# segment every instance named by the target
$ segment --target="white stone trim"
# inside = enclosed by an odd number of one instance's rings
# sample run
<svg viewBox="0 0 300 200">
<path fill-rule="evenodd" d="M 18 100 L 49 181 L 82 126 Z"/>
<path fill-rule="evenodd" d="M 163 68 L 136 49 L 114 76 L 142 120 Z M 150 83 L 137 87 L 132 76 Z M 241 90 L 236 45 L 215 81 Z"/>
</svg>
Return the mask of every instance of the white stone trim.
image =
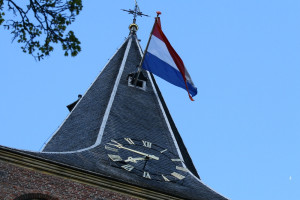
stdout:
<svg viewBox="0 0 300 200">
<path fill-rule="evenodd" d="M 98 136 L 97 140 L 96 141 L 95 145 L 99 145 L 101 142 L 104 131 L 108 118 L 113 102 L 117 91 L 117 89 L 119 85 L 120 80 L 124 70 L 127 59 L 131 45 L 132 41 L 132 37 L 130 36 L 126 49 L 118 75 L 116 80 L 115 83 L 110 99 L 104 115 L 103 119 Z"/>
<path fill-rule="evenodd" d="M 124 55 L 119 71 L 117 78 L 115 82 L 113 90 L 107 107 L 102 121 L 101 125 L 96 142 L 91 146 L 89 147 L 73 151 L 53 152 L 42 152 L 40 153 L 59 154 L 64 154 L 80 152 L 91 149 L 95 147 L 101 143 L 102 138 L 104 130 L 112 105 L 113 102 L 116 94 L 117 88 L 119 84 L 125 65 L 131 45 L 132 41 L 132 37 L 130 35 L 128 38 L 121 46 L 128 40 L 128 42 Z M 98 78 L 102 72 L 108 64 L 113 57 L 115 56 L 119 49 L 118 49 L 116 53 L 113 55 L 104 68 L 96 79 L 93 83 L 89 88 L 85 94 L 86 94 L 91 87 Z M 43 148 L 44 149 L 46 145 L 53 137 L 57 132 L 59 129 L 65 122 L 71 114 L 73 112 L 70 112 L 70 113 L 63 123 L 58 129 L 55 133 L 48 141 Z M 73 110 L 74 110 L 84 96 L 80 99 L 80 100 L 76 105 Z"/>
</svg>

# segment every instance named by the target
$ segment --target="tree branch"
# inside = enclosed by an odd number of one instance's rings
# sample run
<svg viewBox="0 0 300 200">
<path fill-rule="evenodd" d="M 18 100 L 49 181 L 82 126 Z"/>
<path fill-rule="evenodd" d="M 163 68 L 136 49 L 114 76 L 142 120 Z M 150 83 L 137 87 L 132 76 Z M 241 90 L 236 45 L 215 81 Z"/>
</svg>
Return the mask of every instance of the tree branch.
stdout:
<svg viewBox="0 0 300 200">
<path fill-rule="evenodd" d="M 74 34 L 73 31 L 65 32 L 68 26 L 75 21 L 75 17 L 79 14 L 82 9 L 82 4 L 81 0 L 29 0 L 29 4 L 24 9 L 12 0 L 4 0 L 7 4 L 8 10 L 13 12 L 20 20 L 12 19 L 7 20 L 4 26 L 6 29 L 10 30 L 13 35 L 13 41 L 18 38 L 18 43 L 22 43 L 23 52 L 31 54 L 35 58 L 39 60 L 50 54 L 54 49 L 52 45 L 54 43 L 61 43 L 63 49 L 66 55 L 76 56 L 81 51 L 80 42 Z M 0 11 L 3 9 L 3 0 L 1 0 L 0 1 Z M 2 13 L 0 12 L 0 24 L 1 26 L 1 20 L 3 20 Z"/>
</svg>

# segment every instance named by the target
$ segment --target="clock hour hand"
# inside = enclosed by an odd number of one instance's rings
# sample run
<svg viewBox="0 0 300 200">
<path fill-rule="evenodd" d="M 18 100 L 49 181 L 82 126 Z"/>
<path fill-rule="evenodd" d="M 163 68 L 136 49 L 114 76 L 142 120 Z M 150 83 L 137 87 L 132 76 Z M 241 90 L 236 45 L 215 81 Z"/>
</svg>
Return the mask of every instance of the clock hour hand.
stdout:
<svg viewBox="0 0 300 200">
<path fill-rule="evenodd" d="M 151 159 L 158 160 L 159 160 L 159 157 L 152 155 L 148 154 L 135 150 L 125 147 L 121 144 L 114 140 L 110 140 L 116 144 L 108 143 L 107 144 L 114 146 L 118 148 L 120 148 L 136 153 L 147 157 Z"/>
</svg>

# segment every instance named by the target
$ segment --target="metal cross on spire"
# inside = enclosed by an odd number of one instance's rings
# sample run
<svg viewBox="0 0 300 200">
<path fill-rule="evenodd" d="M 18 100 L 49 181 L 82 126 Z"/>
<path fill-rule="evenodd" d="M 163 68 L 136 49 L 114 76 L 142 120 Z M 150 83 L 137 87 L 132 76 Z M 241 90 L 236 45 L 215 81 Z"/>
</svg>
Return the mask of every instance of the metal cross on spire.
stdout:
<svg viewBox="0 0 300 200">
<path fill-rule="evenodd" d="M 144 14 L 140 11 L 140 9 L 136 0 L 135 1 L 135 6 L 134 10 L 128 9 L 130 10 L 120 9 L 122 10 L 129 13 L 130 14 L 132 14 L 134 16 L 133 21 L 134 25 L 136 22 L 137 15 L 138 16 L 142 16 L 140 17 L 144 16 L 149 17 L 151 16 Z"/>
</svg>

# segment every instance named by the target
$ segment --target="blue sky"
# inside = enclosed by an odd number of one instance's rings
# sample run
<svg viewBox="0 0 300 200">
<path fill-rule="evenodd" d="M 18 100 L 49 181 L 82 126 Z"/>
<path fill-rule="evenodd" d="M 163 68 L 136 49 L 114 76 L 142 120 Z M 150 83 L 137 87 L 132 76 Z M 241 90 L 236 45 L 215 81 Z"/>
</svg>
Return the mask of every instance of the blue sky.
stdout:
<svg viewBox="0 0 300 200">
<path fill-rule="evenodd" d="M 299 123 L 300 119 L 300 1 L 292 0 L 246 0 L 242 1 L 232 0 L 223 1 L 191 0 L 182 1 L 166 0 L 140 0 L 139 4 L 142 11 L 153 18 L 139 18 L 137 22 L 140 28 L 137 34 L 141 40 L 141 44 L 144 49 L 154 21 L 155 11 L 160 10 L 163 30 L 171 43 L 185 63 L 198 90 L 195 103 L 190 101 L 185 91 L 158 79 L 158 83 L 172 115 L 203 182 L 218 192 L 233 200 L 280 200 L 298 200 L 300 195 L 300 127 Z M 75 58 L 64 57 L 61 47 L 57 46 L 51 56 L 37 63 L 31 56 L 22 53 L 17 43 L 11 43 L 12 36 L 2 27 L 0 31 L 0 89 L 1 93 L 0 104 L 0 145 L 38 151 L 69 113 L 65 106 L 77 99 L 77 94 L 83 94 L 128 34 L 128 26 L 133 18 L 119 9 L 133 8 L 133 0 L 112 0 L 110 1 L 84 1 L 84 8 L 71 28 L 82 41 L 82 52 Z"/>
</svg>

